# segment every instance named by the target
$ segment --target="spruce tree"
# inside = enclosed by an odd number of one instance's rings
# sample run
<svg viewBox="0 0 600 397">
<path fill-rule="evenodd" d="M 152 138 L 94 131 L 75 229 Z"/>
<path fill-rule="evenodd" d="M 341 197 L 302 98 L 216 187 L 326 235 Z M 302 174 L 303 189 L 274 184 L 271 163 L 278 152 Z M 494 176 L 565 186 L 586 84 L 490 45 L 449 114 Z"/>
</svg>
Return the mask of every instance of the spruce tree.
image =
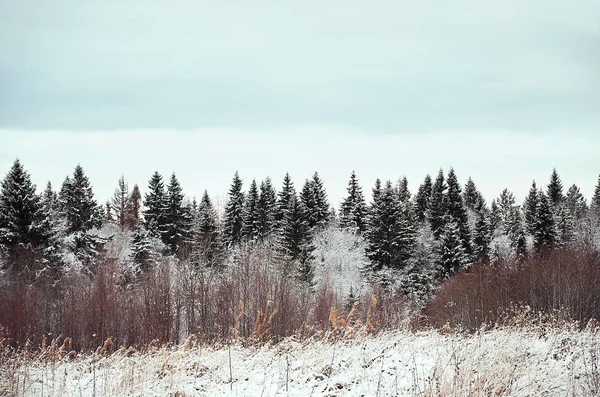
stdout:
<svg viewBox="0 0 600 397">
<path fill-rule="evenodd" d="M 29 174 L 17 158 L 2 183 L 0 191 L 0 250 L 4 252 L 9 269 L 16 273 L 39 270 L 42 258 L 42 251 L 48 241 L 48 232 L 45 228 L 44 222 L 50 215 L 44 211 L 40 198 L 36 193 L 36 187 L 32 182 Z"/>
<path fill-rule="evenodd" d="M 476 212 L 476 218 L 473 236 L 473 245 L 474 257 L 477 262 L 488 263 L 489 261 L 491 235 L 487 211 Z"/>
<path fill-rule="evenodd" d="M 534 235 L 537 222 L 537 209 L 539 201 L 539 193 L 535 181 L 533 181 L 527 197 L 524 203 L 525 221 L 527 233 Z"/>
<path fill-rule="evenodd" d="M 60 216 L 60 205 L 57 194 L 53 190 L 51 183 L 48 182 L 46 188 L 42 194 L 41 198 L 42 212 L 45 217 L 42 221 L 41 227 L 47 237 L 42 260 L 43 272 L 47 280 L 59 280 L 63 263 L 61 238 L 64 237 L 64 232 L 61 228 L 62 223 Z"/>
<path fill-rule="evenodd" d="M 263 240 L 268 238 L 274 234 L 276 227 L 277 197 L 276 192 L 269 177 L 260 183 L 260 190 L 258 202 L 258 231 L 259 239 Z"/>
<path fill-rule="evenodd" d="M 555 168 L 554 168 L 550 178 L 550 181 L 547 188 L 547 195 L 550 205 L 555 207 L 562 202 L 563 198 L 563 186 L 559 176 Z"/>
<path fill-rule="evenodd" d="M 144 216 L 144 226 L 151 236 L 161 238 L 165 228 L 166 222 L 166 195 L 162 176 L 157 172 L 155 172 L 150 179 L 148 187 L 148 193 L 145 194 L 144 204 L 145 208 L 143 212 Z"/>
<path fill-rule="evenodd" d="M 73 264 L 88 274 L 96 271 L 98 260 L 104 252 L 104 245 L 107 240 L 98 236 L 97 232 L 91 230 L 101 226 L 103 216 L 102 211 L 94 199 L 92 187 L 81 166 L 79 164 L 75 169 L 72 178 L 67 178 L 60 192 L 62 213 L 65 220 L 67 237 L 65 243 L 66 250 L 72 253 L 78 262 Z"/>
<path fill-rule="evenodd" d="M 516 254 L 518 258 L 523 258 L 527 255 L 527 251 L 526 240 L 521 211 L 519 207 L 512 207 L 509 214 L 506 227 L 507 229 L 507 234 L 509 238 L 511 247 Z"/>
<path fill-rule="evenodd" d="M 132 245 L 130 257 L 133 263 L 137 265 L 140 272 L 145 272 L 155 265 L 158 260 L 158 254 L 155 249 L 152 240 L 157 238 L 151 235 L 144 227 L 137 227 L 134 231 L 132 239 Z"/>
<path fill-rule="evenodd" d="M 444 279 L 449 278 L 463 268 L 467 267 L 470 263 L 469 256 L 465 251 L 462 240 L 459 226 L 454 219 L 449 218 L 444 224 L 443 228 L 440 234 L 439 258 L 439 278 Z"/>
<path fill-rule="evenodd" d="M 242 182 L 237 171 L 236 170 L 228 195 L 228 201 L 225 208 L 224 231 L 224 239 L 226 244 L 230 246 L 230 247 L 240 243 L 242 239 L 242 234 L 244 206 L 244 202 L 245 198 L 242 189 Z"/>
<path fill-rule="evenodd" d="M 481 202 L 482 198 L 481 194 L 477 189 L 475 184 L 471 177 L 469 177 L 467 183 L 465 184 L 465 188 L 463 194 L 463 199 L 465 207 L 473 211 L 479 211 L 482 203 Z"/>
<path fill-rule="evenodd" d="M 495 199 L 493 199 L 491 204 L 489 217 L 490 229 L 492 235 L 494 234 L 501 228 L 502 224 L 502 220 L 499 207 L 498 206 Z"/>
<path fill-rule="evenodd" d="M 112 208 L 116 215 L 117 222 L 120 226 L 122 230 L 125 230 L 127 223 L 127 209 L 131 204 L 129 190 L 128 185 L 125 180 L 123 174 L 118 181 L 118 186 L 115 190 L 112 201 Z"/>
<path fill-rule="evenodd" d="M 408 187 L 408 181 L 406 177 L 407 176 L 403 176 L 401 180 L 399 181 L 398 186 L 398 198 L 401 203 L 406 203 L 410 200 L 411 196 L 411 194 Z"/>
<path fill-rule="evenodd" d="M 221 242 L 219 234 L 216 211 L 209 196 L 205 189 L 200 203 L 198 206 L 196 224 L 196 237 L 197 241 L 196 248 L 198 259 L 208 266 L 211 267 L 219 264 L 221 251 Z"/>
<path fill-rule="evenodd" d="M 513 193 L 509 191 L 505 188 L 501 193 L 499 197 L 496 202 L 497 202 L 499 211 L 500 220 L 503 227 L 506 228 L 509 221 L 509 217 L 511 216 L 516 201 Z"/>
<path fill-rule="evenodd" d="M 259 201 L 259 194 L 258 187 L 255 180 L 253 179 L 250 185 L 244 205 L 242 233 L 242 238 L 248 241 L 258 241 L 260 234 L 260 224 Z"/>
<path fill-rule="evenodd" d="M 291 264 L 297 273 L 296 273 L 300 280 L 308 283 L 312 283 L 312 271 L 311 262 L 313 258 L 312 253 L 314 250 L 312 243 L 311 231 L 307 221 L 306 209 L 303 204 L 294 193 L 290 198 L 287 210 L 285 211 L 283 221 L 279 246 L 282 251 L 284 259 L 288 265 L 286 271 L 288 271 Z"/>
<path fill-rule="evenodd" d="M 594 194 L 591 201 L 590 208 L 592 215 L 597 219 L 595 220 L 600 220 L 600 175 L 599 175 L 597 184 L 596 185 L 594 190 Z"/>
<path fill-rule="evenodd" d="M 432 193 L 432 183 L 431 176 L 428 174 L 425 178 L 423 183 L 420 186 L 416 195 L 415 202 L 415 210 L 417 219 L 421 224 L 427 219 L 427 215 L 429 210 L 429 206 Z"/>
<path fill-rule="evenodd" d="M 544 193 L 540 191 L 536 217 L 536 224 L 533 236 L 534 238 L 534 247 L 538 253 L 544 255 L 550 250 L 554 248 L 557 242 L 557 238 L 556 227 L 554 217 L 549 200 Z"/>
<path fill-rule="evenodd" d="M 439 238 L 443 227 L 447 210 L 446 193 L 447 187 L 442 169 L 439 169 L 438 175 L 432 188 L 431 196 L 429 204 L 429 210 L 427 214 L 428 219 L 435 238 Z"/>
<path fill-rule="evenodd" d="M 135 184 L 129 199 L 129 204 L 127 208 L 126 221 L 129 229 L 136 229 L 140 221 L 140 217 L 141 201 L 142 198 L 140 190 L 137 184 Z"/>
<path fill-rule="evenodd" d="M 101 210 L 94 198 L 92 187 L 81 166 L 79 164 L 74 171 L 72 179 L 70 179 L 67 186 L 63 186 L 62 191 L 66 191 L 65 201 L 63 204 L 63 209 L 67 224 L 68 232 L 74 233 L 77 232 L 86 232 L 92 229 L 100 227 L 102 221 Z"/>
<path fill-rule="evenodd" d="M 339 216 L 340 224 L 343 227 L 358 233 L 364 232 L 366 227 L 367 206 L 360 186 L 354 171 L 353 171 L 350 178 L 347 189 L 348 195 L 342 202 Z"/>
<path fill-rule="evenodd" d="M 170 178 L 166 193 L 164 218 L 165 222 L 162 236 L 162 240 L 169 250 L 171 254 L 177 253 L 181 255 L 184 253 L 179 250 L 190 240 L 192 218 L 190 210 L 183 202 L 184 198 L 183 191 L 175 173 L 173 173 Z"/>
<path fill-rule="evenodd" d="M 397 200 L 397 193 L 393 188 L 391 182 L 387 181 L 381 193 L 374 196 L 366 237 L 367 242 L 366 253 L 372 264 L 373 270 L 380 270 L 386 267 L 400 270 L 406 267 L 413 253 L 416 236 L 416 232 L 408 209 L 403 207 Z"/>
<path fill-rule="evenodd" d="M 561 204 L 554 210 L 557 235 L 557 242 L 562 245 L 566 245 L 572 242 L 574 236 L 575 224 L 574 217 L 566 205 Z"/>
<path fill-rule="evenodd" d="M 463 246 L 464 251 L 467 256 L 472 254 L 471 239 L 466 210 L 463 201 L 461 188 L 454 171 L 452 167 L 448 173 L 447 179 L 446 204 L 447 213 L 459 228 L 460 236 Z"/>
<path fill-rule="evenodd" d="M 330 208 L 323 182 L 320 178 L 319 174 L 315 172 L 311 180 L 307 180 L 304 185 L 300 195 L 300 198 L 303 204 L 306 208 L 308 224 L 311 229 L 316 229 L 323 228 L 328 223 L 330 214 Z"/>
<path fill-rule="evenodd" d="M 278 198 L 276 207 L 275 218 L 275 223 L 276 227 L 280 232 L 282 225 L 284 216 L 289 206 L 290 201 L 292 196 L 296 194 L 295 188 L 290 176 L 287 172 L 284 178 L 282 187 L 278 194 Z"/>
<path fill-rule="evenodd" d="M 568 190 L 565 199 L 565 205 L 568 210 L 574 221 L 579 221 L 583 219 L 587 213 L 588 209 L 587 204 L 585 198 L 576 184 L 573 184 Z"/>
</svg>

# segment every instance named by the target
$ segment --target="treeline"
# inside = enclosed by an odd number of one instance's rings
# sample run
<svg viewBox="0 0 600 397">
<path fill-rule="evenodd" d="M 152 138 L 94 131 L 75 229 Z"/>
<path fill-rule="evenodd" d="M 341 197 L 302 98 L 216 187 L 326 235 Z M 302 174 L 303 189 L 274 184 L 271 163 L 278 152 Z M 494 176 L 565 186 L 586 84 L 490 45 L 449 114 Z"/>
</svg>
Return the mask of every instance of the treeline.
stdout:
<svg viewBox="0 0 600 397">
<path fill-rule="evenodd" d="M 289 335 L 304 324 L 328 322 L 324 302 L 337 303 L 326 291 L 327 283 L 316 275 L 325 258 L 316 256 L 315 236 L 333 228 L 364 248 L 365 266 L 361 265 L 361 281 L 388 298 L 388 310 L 392 297 L 406 299 L 421 307 L 432 299 L 440 283 L 474 264 L 523 263 L 528 260 L 548 258 L 554 250 L 569 247 L 597 249 L 599 243 L 600 177 L 589 205 L 575 184 L 565 190 L 555 169 L 545 189 L 538 188 L 535 180 L 523 205 L 516 205 L 513 193 L 506 189 L 488 205 L 471 178 L 462 187 L 453 169 L 439 172 L 434 179 L 428 174 L 415 194 L 410 193 L 407 180 L 375 182 L 369 203 L 354 172 L 349 178 L 347 194 L 338 210 L 330 205 L 322 178 L 316 173 L 297 190 L 288 173 L 278 191 L 270 178 L 251 181 L 246 191 L 238 172 L 234 175 L 224 208 L 216 208 L 206 190 L 199 201 L 186 199 L 175 173 L 166 182 L 159 173 L 152 174 L 144 196 L 137 184 L 131 189 L 123 176 L 119 179 L 113 198 L 101 206 L 94 198 L 92 186 L 80 165 L 67 177 L 57 193 L 50 184 L 39 194 L 24 167 L 17 159 L 3 181 L 0 192 L 0 252 L 4 298 L 0 308 L 0 321 L 18 344 L 49 332 L 78 336 L 82 345 L 92 345 L 91 335 L 119 335 L 123 344 L 146 343 L 152 340 L 175 341 L 190 333 L 225 337 L 233 332 L 250 337 L 258 327 L 257 317 L 272 315 L 270 324 L 280 322 L 277 331 L 262 324 L 277 336 Z M 361 300 L 353 289 L 339 301 Z M 129 325 L 117 316 L 128 312 Z M 302 302 L 298 307 L 290 306 L 294 300 Z M 20 310 L 21 319 L 12 318 Z"/>
</svg>

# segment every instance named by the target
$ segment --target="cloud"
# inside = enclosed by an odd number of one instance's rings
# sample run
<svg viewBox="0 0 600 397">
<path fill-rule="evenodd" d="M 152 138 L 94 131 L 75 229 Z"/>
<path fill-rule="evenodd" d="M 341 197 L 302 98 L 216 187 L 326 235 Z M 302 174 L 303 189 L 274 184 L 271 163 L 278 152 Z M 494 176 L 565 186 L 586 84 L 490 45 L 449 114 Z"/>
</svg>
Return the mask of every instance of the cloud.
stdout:
<svg viewBox="0 0 600 397">
<path fill-rule="evenodd" d="M 600 31 L 595 16 L 600 13 L 600 4 L 591 0 L 577 0 L 567 5 L 560 0 L 419 2 L 367 1 L 222 2 L 111 0 L 99 2 L 26 0 L 0 3 L 3 22 L 0 26 L 0 115 L 0 128 L 94 130 L 131 129 L 258 128 L 283 125 L 347 125 L 375 132 L 405 132 L 468 129 L 507 129 L 541 131 L 599 126 L 600 81 L 597 56 Z"/>
</svg>

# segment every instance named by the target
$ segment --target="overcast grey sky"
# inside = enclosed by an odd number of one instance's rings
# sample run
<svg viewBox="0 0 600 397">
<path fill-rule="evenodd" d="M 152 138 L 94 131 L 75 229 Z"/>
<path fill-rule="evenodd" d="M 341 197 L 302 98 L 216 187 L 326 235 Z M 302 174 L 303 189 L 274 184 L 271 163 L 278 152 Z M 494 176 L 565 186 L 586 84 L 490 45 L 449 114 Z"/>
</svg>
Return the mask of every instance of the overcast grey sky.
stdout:
<svg viewBox="0 0 600 397">
<path fill-rule="evenodd" d="M 39 186 L 49 179 L 58 185 L 78 162 L 89 174 L 101 202 L 109 197 L 121 173 L 144 188 L 153 170 L 178 174 L 188 195 L 200 195 L 205 187 L 213 194 L 224 193 L 236 168 L 245 180 L 271 175 L 278 187 L 286 169 L 298 185 L 316 169 L 321 172 L 335 204 L 342 197 L 350 170 L 355 169 L 368 192 L 376 177 L 395 179 L 406 173 L 414 191 L 426 173 L 435 174 L 438 168 L 454 166 L 462 183 L 470 175 L 489 199 L 506 186 L 522 198 L 534 178 L 545 185 L 554 165 L 566 184 L 577 183 L 589 198 L 600 171 L 600 4 L 597 0 L 421 1 L 238 1 L 74 0 L 0 1 L 0 173 L 5 173 L 16 156 L 21 158 Z"/>
</svg>

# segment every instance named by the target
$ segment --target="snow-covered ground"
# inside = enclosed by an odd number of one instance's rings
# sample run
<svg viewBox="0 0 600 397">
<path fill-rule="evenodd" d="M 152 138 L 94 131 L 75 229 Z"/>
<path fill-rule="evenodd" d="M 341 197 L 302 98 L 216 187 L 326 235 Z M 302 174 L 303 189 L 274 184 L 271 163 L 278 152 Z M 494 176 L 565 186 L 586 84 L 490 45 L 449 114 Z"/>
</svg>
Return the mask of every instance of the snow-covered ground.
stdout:
<svg viewBox="0 0 600 397">
<path fill-rule="evenodd" d="M 237 343 L 231 346 L 183 346 L 171 349 L 157 349 L 144 354 L 119 352 L 96 360 L 90 356 L 53 363 L 29 363 L 12 372 L 7 382 L 16 393 L 7 395 L 48 396 L 358 396 L 573 396 L 591 396 L 600 394 L 600 338 L 598 333 L 589 331 L 499 329 L 466 336 L 433 331 L 421 332 L 398 331 L 360 337 L 350 340 L 326 341 L 312 340 L 300 341 L 288 340 L 273 346 L 243 347 Z"/>
</svg>

